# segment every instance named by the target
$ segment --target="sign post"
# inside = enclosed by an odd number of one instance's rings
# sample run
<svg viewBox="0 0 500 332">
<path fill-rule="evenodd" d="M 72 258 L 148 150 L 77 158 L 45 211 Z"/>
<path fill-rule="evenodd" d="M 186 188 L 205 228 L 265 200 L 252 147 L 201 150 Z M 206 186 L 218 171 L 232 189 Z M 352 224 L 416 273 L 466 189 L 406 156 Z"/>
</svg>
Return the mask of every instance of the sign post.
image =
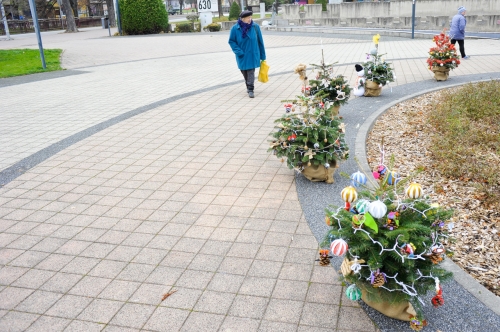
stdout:
<svg viewBox="0 0 500 332">
<path fill-rule="evenodd" d="M 212 23 L 212 16 L 213 18 L 212 12 L 218 12 L 218 4 L 217 0 L 197 0 L 197 5 L 198 11 L 200 15 L 200 21 L 201 29 L 202 29 L 206 26 Z"/>
<path fill-rule="evenodd" d="M 412 0 L 412 39 L 414 39 L 415 20 L 415 4 L 416 0 Z"/>
<path fill-rule="evenodd" d="M 39 48 L 41 60 L 43 69 L 46 69 L 46 65 L 43 48 L 40 32 L 38 21 L 37 13 L 36 10 L 36 6 L 34 2 L 34 0 L 29 0 L 29 4 L 32 16 L 33 24 L 34 26 Z"/>
</svg>

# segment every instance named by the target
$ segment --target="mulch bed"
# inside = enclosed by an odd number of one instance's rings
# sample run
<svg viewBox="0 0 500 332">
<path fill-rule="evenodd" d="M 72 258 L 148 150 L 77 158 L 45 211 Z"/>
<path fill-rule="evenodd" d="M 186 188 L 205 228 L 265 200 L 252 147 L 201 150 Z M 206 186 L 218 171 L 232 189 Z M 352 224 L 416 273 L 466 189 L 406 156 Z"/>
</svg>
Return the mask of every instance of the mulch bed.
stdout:
<svg viewBox="0 0 500 332">
<path fill-rule="evenodd" d="M 434 162 L 428 148 L 431 143 L 431 137 L 427 130 L 427 116 L 440 92 L 434 92 L 401 103 L 392 107 L 378 119 L 371 132 L 367 143 L 368 161 L 372 169 L 380 163 L 380 152 L 379 148 L 383 137 L 386 165 L 391 155 L 395 156 L 394 171 L 398 172 L 400 176 L 405 177 L 419 168 L 425 169 L 413 179 L 422 185 L 425 193 L 430 195 L 433 201 L 445 207 L 453 209 L 455 213 L 452 219 L 454 227 L 450 235 L 454 241 L 450 241 L 447 248 L 453 252 L 451 259 L 480 283 L 498 296 L 500 296 L 500 213 L 492 207 L 485 206 L 482 202 L 473 182 L 467 178 L 453 179 L 439 173 L 433 166 Z"/>
</svg>

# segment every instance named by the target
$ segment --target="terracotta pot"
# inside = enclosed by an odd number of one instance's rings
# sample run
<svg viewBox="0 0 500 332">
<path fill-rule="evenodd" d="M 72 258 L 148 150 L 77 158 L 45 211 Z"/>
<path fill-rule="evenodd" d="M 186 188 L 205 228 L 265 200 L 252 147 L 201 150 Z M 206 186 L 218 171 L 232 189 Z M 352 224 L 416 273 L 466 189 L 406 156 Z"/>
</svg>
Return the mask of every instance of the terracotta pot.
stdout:
<svg viewBox="0 0 500 332">
<path fill-rule="evenodd" d="M 435 66 L 431 68 L 434 73 L 435 79 L 438 81 L 445 81 L 448 79 L 449 75 L 450 69 L 443 66 L 444 67 L 439 66 Z"/>
<path fill-rule="evenodd" d="M 410 321 L 410 316 L 416 316 L 416 312 L 412 305 L 408 302 L 404 302 L 394 303 L 373 301 L 368 299 L 366 291 L 362 288 L 362 299 L 367 305 L 385 315 L 392 318 L 404 321 Z"/>
<path fill-rule="evenodd" d="M 366 80 L 365 85 L 365 89 L 364 96 L 371 97 L 375 97 L 380 95 L 382 90 L 382 88 L 376 83 L 372 81 L 368 80 Z"/>
<path fill-rule="evenodd" d="M 313 182 L 321 182 L 323 181 L 330 184 L 334 182 L 333 173 L 334 175 L 335 170 L 338 166 L 336 162 L 332 162 L 329 168 L 325 168 L 324 165 L 317 165 L 305 166 L 304 170 L 302 170 L 302 174 L 308 179 Z"/>
</svg>

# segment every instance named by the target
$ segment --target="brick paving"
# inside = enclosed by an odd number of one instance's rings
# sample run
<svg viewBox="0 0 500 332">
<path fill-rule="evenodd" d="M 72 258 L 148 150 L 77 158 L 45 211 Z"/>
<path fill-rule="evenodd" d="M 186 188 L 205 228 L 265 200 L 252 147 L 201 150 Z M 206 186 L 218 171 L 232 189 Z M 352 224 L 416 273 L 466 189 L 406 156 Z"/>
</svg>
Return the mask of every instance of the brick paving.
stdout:
<svg viewBox="0 0 500 332">
<path fill-rule="evenodd" d="M 327 61 L 339 61 L 338 72 L 355 81 L 353 62 L 363 61 L 363 54 L 371 48 L 370 41 L 343 36 L 296 35 L 283 33 L 263 33 L 273 76 L 267 85 L 257 84 L 255 99 L 249 100 L 227 43 L 227 33 L 106 38 L 107 30 L 89 29 L 78 35 L 47 34 L 43 44 L 48 48 L 63 48 L 63 67 L 80 70 L 82 74 L 1 87 L 2 99 L 1 111 L 0 169 L 5 169 L 36 152 L 71 135 L 132 110 L 152 104 L 148 111 L 117 123 L 65 148 L 0 189 L 0 327 L 7 331 L 219 331 L 377 331 L 375 326 L 357 303 L 347 300 L 334 268 L 316 264 L 318 244 L 308 226 L 297 197 L 293 173 L 267 152 L 267 140 L 275 119 L 282 114 L 281 100 L 295 96 L 301 83 L 292 72 L 297 63 L 319 63 L 321 42 L 324 46 Z M 432 41 L 395 39 L 385 42 L 382 36 L 381 48 L 393 61 L 400 84 L 429 79 L 433 74 L 425 68 L 425 55 Z M 500 71 L 500 46 L 496 41 L 472 40 L 465 43 L 472 57 L 450 75 Z M 0 48 L 36 47 L 35 39 L 27 37 L 0 43 Z M 162 301 L 163 294 L 174 291 L 172 295 Z"/>
</svg>

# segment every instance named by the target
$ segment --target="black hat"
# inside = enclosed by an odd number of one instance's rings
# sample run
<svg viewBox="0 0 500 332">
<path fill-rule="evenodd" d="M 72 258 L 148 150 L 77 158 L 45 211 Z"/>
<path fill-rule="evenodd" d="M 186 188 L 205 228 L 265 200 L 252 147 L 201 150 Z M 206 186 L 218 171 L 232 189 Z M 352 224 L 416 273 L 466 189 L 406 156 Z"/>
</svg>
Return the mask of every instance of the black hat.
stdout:
<svg viewBox="0 0 500 332">
<path fill-rule="evenodd" d="M 359 72 L 364 69 L 363 68 L 361 65 L 357 64 L 356 63 L 355 68 L 356 72 Z"/>
<path fill-rule="evenodd" d="M 248 10 L 245 10 L 241 12 L 239 16 L 241 18 L 247 17 L 253 15 L 253 12 Z"/>
</svg>

